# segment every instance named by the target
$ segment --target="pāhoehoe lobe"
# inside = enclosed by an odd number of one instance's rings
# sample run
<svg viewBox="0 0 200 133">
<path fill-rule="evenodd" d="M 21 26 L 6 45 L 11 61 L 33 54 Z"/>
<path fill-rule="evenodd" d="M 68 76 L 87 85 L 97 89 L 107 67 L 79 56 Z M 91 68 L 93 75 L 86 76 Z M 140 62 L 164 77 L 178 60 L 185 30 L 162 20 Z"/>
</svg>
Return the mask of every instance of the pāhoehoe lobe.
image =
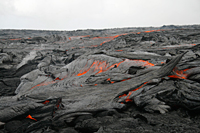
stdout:
<svg viewBox="0 0 200 133">
<path fill-rule="evenodd" d="M 120 132 L 200 132 L 199 126 L 200 94 L 200 54 L 199 25 L 183 26 L 176 26 L 171 25 L 162 27 L 113 29 L 95 30 L 61 31 L 17 30 L 1 30 L 0 45 L 0 132 L 71 132 L 78 133 L 87 132 L 89 133 Z"/>
</svg>

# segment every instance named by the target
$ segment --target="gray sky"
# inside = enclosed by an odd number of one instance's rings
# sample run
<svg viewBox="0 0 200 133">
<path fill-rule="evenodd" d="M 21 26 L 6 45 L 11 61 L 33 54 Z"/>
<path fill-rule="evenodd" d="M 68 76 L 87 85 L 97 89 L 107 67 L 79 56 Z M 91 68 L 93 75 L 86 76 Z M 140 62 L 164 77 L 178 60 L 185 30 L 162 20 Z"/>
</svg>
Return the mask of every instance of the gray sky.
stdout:
<svg viewBox="0 0 200 133">
<path fill-rule="evenodd" d="M 35 29 L 58 30 L 65 30 L 88 29 L 118 28 L 127 27 L 134 27 L 155 26 L 159 26 L 172 24 L 177 25 L 196 24 L 200 24 L 200 0 L 0 0 L 0 29 Z"/>
</svg>

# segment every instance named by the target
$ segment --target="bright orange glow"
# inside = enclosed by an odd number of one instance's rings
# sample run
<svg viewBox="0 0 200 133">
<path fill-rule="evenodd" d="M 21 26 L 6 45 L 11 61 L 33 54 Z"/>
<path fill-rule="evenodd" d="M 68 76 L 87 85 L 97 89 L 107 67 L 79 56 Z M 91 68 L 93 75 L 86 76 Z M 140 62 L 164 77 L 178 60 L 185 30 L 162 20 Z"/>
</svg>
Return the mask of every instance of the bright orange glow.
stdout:
<svg viewBox="0 0 200 133">
<path fill-rule="evenodd" d="M 66 77 L 63 77 L 61 80 L 58 76 L 55 80 L 46 82 L 45 81 L 39 84 L 32 87 L 31 89 L 32 89 L 39 86 L 45 86 L 56 83 L 66 78 L 68 76 L 64 76 Z"/>
<path fill-rule="evenodd" d="M 118 63 L 116 63 L 112 65 L 109 67 L 108 68 L 109 64 L 105 61 L 94 61 L 92 65 L 87 69 L 83 71 L 84 70 L 79 71 L 81 72 L 79 73 L 75 76 L 80 76 L 85 74 L 91 70 L 93 69 L 93 72 L 98 71 L 95 75 L 99 74 L 100 73 L 104 72 L 110 69 L 110 68 L 117 67 L 123 62 L 125 61 L 122 61 Z"/>
<path fill-rule="evenodd" d="M 126 94 L 124 94 L 120 96 L 118 97 L 120 98 L 128 95 Z"/>
<path fill-rule="evenodd" d="M 122 62 L 116 63 L 107 68 L 108 64 L 106 64 L 106 62 L 103 61 L 102 63 L 100 62 L 98 66 L 97 65 L 95 69 L 100 69 L 100 71 L 96 73 L 95 75 L 107 71 L 108 70 L 115 67 L 118 67 L 123 62 L 125 61 L 121 61 Z M 105 65 L 104 64 L 105 64 Z"/>
<path fill-rule="evenodd" d="M 31 115 L 29 115 L 25 118 L 27 118 L 37 121 L 34 117 L 33 119 Z"/>
<path fill-rule="evenodd" d="M 149 61 L 139 60 L 130 60 L 126 59 L 125 61 L 122 61 L 118 63 L 113 64 L 109 67 L 108 68 L 109 64 L 105 61 L 94 61 L 92 65 L 88 69 L 83 71 L 82 69 L 76 76 L 80 76 L 85 74 L 91 70 L 92 67 L 93 69 L 92 73 L 93 72 L 94 72 L 98 70 L 99 71 L 95 74 L 98 74 L 104 72 L 112 68 L 117 67 L 122 63 L 126 61 L 128 62 L 126 63 L 135 63 L 139 65 L 140 66 L 149 67 L 154 66 L 154 64 L 147 62 Z M 120 36 L 125 35 L 132 33 L 135 33 L 133 32 L 129 32 L 131 33 L 126 33 L 118 35 L 105 37 L 94 37 L 91 39 L 109 39 L 111 40 L 104 41 L 99 45 L 83 46 L 78 48 L 83 48 L 87 47 L 91 48 L 92 47 L 96 47 L 100 46 L 105 43 L 115 39 L 116 38 Z M 58 76 L 55 80 L 46 82 L 45 81 L 37 85 L 32 87 L 31 89 L 32 89 L 38 86 L 45 86 L 51 84 L 53 84 L 58 82 L 63 79 L 67 77 L 65 77 L 61 79 L 60 80 Z M 72 40 L 72 38 L 78 38 L 80 39 L 84 37 L 90 37 L 90 35 L 85 35 L 87 36 L 75 36 L 69 37 L 69 40 Z M 143 33 L 146 33 L 160 31 L 164 31 L 162 30 L 152 30 L 150 31 L 144 31 Z M 77 47 L 71 47 L 71 49 L 75 49 Z M 137 34 L 139 34 L 143 32 L 137 32 Z M 115 50 L 118 51 L 124 51 L 122 50 Z M 124 81 L 129 79 L 123 79 L 125 80 L 121 80 Z M 114 81 L 111 81 L 111 83 L 114 83 Z M 197 44 L 193 44 L 191 45 L 195 45 Z M 134 62 L 131 62 L 132 61 Z"/>
<path fill-rule="evenodd" d="M 149 67 L 154 66 L 154 64 L 147 62 L 149 61 L 139 60 L 133 60 L 125 59 L 125 60 L 118 63 L 113 64 L 110 66 L 108 65 L 110 64 L 105 61 L 94 61 L 90 67 L 85 70 L 84 69 L 80 70 L 80 72 L 75 76 L 81 76 L 89 72 L 89 71 L 93 73 L 93 72 L 97 72 L 94 74 L 96 75 L 100 73 L 104 72 L 112 68 L 117 67 L 122 63 L 124 62 L 128 64 L 137 64 L 138 66 Z M 67 75 L 61 79 L 58 76 L 55 80 L 49 81 L 45 81 L 39 84 L 32 87 L 31 89 L 36 88 L 34 87 L 45 86 L 56 83 L 66 78 L 67 76 Z M 122 81 L 128 80 L 129 78 L 127 79 L 123 79 Z M 114 81 L 110 81 L 111 83 L 115 83 Z M 87 62 L 85 66 L 86 68 L 87 66 Z"/>
<path fill-rule="evenodd" d="M 54 80 L 60 80 L 60 78 L 58 77 Z"/>
<path fill-rule="evenodd" d="M 106 80 L 111 82 L 109 83 L 115 83 L 115 82 L 110 80 L 110 78 L 109 78 Z"/>
<path fill-rule="evenodd" d="M 124 79 L 120 81 L 122 82 L 130 79 L 132 78 L 127 78 L 129 79 Z"/>
<path fill-rule="evenodd" d="M 49 103 L 49 100 L 46 100 L 46 101 L 42 103 L 45 104 Z"/>
<path fill-rule="evenodd" d="M 97 86 L 97 84 L 94 84 L 94 86 Z"/>
<path fill-rule="evenodd" d="M 120 36 L 125 35 L 132 34 L 130 33 L 134 34 L 147 33 L 161 31 L 165 31 L 163 30 L 149 30 L 151 31 L 146 31 L 140 32 L 134 33 L 136 32 L 125 33 L 113 36 L 99 37 L 99 36 L 91 38 L 91 39 L 95 40 L 93 39 L 108 39 L 110 40 L 106 40 L 102 42 L 99 46 L 101 46 L 105 43 L 111 41 Z M 73 36 L 69 37 L 69 41 L 70 40 L 74 39 L 72 38 L 77 39 L 81 39 L 85 37 L 90 37 L 90 35 L 86 35 L 84 36 Z M 99 45 L 91 45 L 91 46 L 77 47 L 80 48 L 92 47 L 96 47 Z M 70 48 L 72 49 L 76 48 L 74 47 Z"/>
<path fill-rule="evenodd" d="M 53 84 L 58 82 L 58 80 L 54 81 L 43 82 L 31 88 L 32 89 L 38 86 L 47 86 L 45 85 Z"/>
<path fill-rule="evenodd" d="M 96 64 L 96 62 L 93 62 L 93 64 L 90 66 L 91 67 L 84 71 L 83 73 L 81 69 L 80 73 L 77 74 L 77 76 L 80 76 L 86 74 Z M 82 72 L 82 73 L 81 72 Z"/>
<path fill-rule="evenodd" d="M 126 96 L 127 96 L 127 97 L 125 101 L 128 102 L 132 102 L 132 100 L 128 98 L 130 97 L 130 96 L 133 92 L 134 91 L 138 90 L 144 86 L 144 85 L 148 83 L 149 82 L 146 82 L 144 83 L 139 87 L 129 92 L 128 94 L 129 95 L 125 94 L 122 95 L 118 97 L 120 98 Z"/>
<path fill-rule="evenodd" d="M 185 72 L 190 69 L 179 70 L 181 71 L 177 70 L 176 66 L 173 70 L 173 73 L 174 71 L 176 75 L 170 75 L 167 77 L 173 78 L 186 79 L 187 79 L 188 74 L 184 73 Z"/>
<path fill-rule="evenodd" d="M 105 43 L 111 41 L 109 40 L 107 41 L 103 41 L 100 45 L 104 44 Z"/>
</svg>

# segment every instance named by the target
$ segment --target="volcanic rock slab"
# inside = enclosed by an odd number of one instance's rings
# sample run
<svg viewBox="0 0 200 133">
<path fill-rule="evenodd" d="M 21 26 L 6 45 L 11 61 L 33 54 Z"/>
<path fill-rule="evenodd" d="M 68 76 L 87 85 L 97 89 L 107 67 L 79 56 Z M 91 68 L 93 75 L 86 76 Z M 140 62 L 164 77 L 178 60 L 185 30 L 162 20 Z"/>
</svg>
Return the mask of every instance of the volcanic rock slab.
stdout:
<svg viewBox="0 0 200 133">
<path fill-rule="evenodd" d="M 200 25 L 193 25 L 191 26 L 165 26 L 157 28 L 156 27 L 95 30 L 61 31 L 40 31 L 18 30 L 0 30 L 6 34 L 1 34 L 0 39 L 1 52 L 0 59 L 0 132 L 96 132 L 100 133 L 109 132 L 181 132 L 185 131 L 192 132 L 199 132 L 200 88 Z M 23 36 L 26 31 L 27 36 Z"/>
</svg>

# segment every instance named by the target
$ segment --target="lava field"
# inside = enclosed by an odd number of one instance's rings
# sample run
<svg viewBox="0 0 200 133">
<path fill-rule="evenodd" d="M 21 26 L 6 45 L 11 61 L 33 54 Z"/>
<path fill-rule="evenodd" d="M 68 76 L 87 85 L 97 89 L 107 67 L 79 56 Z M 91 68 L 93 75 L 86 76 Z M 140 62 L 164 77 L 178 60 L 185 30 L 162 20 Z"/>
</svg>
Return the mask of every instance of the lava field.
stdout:
<svg viewBox="0 0 200 133">
<path fill-rule="evenodd" d="M 97 30 L 56 31 L 38 30 L 0 30 L 0 133 L 94 133 L 155 133 L 184 132 L 191 133 L 200 132 L 200 29 L 200 25 L 187 25 L 183 26 L 165 25 L 161 27 L 147 27 L 121 28 Z"/>
</svg>

